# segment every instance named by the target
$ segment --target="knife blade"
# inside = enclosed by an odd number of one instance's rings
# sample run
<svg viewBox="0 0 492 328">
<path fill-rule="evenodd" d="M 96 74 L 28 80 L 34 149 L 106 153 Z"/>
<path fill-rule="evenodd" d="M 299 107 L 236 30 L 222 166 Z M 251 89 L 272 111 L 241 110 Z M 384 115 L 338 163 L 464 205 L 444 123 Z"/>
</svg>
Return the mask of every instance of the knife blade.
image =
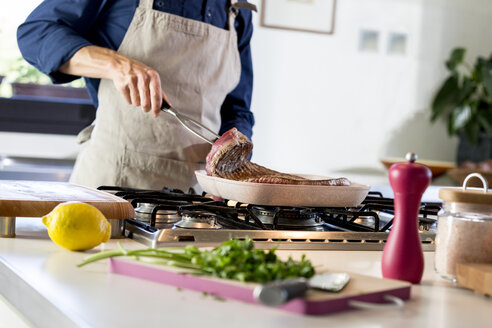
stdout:
<svg viewBox="0 0 492 328">
<path fill-rule="evenodd" d="M 329 292 L 340 292 L 350 280 L 350 276 L 346 273 L 321 273 L 323 274 L 318 274 L 309 279 L 303 278 L 296 278 L 279 281 L 275 281 L 265 284 L 257 286 L 254 290 L 253 295 L 256 300 L 265 305 L 272 306 L 278 306 L 286 303 L 295 298 L 304 296 L 306 292 L 309 288 L 312 288 Z"/>
</svg>

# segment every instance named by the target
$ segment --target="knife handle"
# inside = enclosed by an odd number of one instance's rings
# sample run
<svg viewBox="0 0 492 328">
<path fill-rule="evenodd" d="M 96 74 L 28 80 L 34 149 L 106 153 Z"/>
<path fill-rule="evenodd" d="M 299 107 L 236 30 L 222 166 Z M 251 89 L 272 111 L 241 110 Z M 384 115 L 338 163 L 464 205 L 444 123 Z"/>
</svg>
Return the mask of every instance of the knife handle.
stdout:
<svg viewBox="0 0 492 328">
<path fill-rule="evenodd" d="M 258 301 L 265 305 L 272 306 L 278 306 L 284 304 L 293 299 L 304 295 L 309 287 L 307 279 L 303 278 L 295 278 L 281 281 L 276 281 L 272 282 L 262 285 L 256 287 L 253 293 L 254 298 Z"/>
</svg>

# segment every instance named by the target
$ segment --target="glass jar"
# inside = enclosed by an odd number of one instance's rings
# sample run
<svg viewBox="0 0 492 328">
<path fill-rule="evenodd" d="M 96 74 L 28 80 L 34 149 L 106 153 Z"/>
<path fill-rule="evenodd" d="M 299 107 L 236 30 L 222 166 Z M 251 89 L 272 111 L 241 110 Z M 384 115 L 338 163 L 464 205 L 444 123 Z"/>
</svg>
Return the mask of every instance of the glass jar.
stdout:
<svg viewBox="0 0 492 328">
<path fill-rule="evenodd" d="M 456 277 L 456 267 L 458 263 L 492 263 L 492 191 L 488 191 L 488 183 L 480 174 L 474 173 L 467 176 L 461 188 L 442 188 L 439 193 L 439 197 L 443 200 L 443 207 L 438 215 L 435 258 L 435 270 L 441 277 L 454 281 Z M 468 179 L 478 177 L 483 182 L 483 189 L 467 188 Z"/>
</svg>

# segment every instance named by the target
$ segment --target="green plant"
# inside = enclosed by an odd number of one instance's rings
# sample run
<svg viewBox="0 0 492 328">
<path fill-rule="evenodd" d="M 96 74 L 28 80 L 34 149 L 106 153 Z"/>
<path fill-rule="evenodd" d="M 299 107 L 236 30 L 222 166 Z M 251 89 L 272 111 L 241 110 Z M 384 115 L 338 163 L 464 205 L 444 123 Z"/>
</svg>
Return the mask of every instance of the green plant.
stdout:
<svg viewBox="0 0 492 328">
<path fill-rule="evenodd" d="M 22 58 L 16 58 L 10 66 L 8 71 L 6 74 L 6 79 L 11 82 L 27 83 L 44 84 L 51 84 L 49 77 L 42 73 L 33 66 L 28 63 Z M 67 86 L 78 87 L 83 87 L 86 85 L 82 79 L 78 79 L 67 84 Z"/>
<path fill-rule="evenodd" d="M 447 119 L 449 135 L 455 135 L 463 133 L 472 144 L 476 144 L 481 134 L 492 134 L 492 55 L 488 58 L 478 57 L 473 67 L 465 61 L 466 48 L 456 48 L 452 50 L 449 58 L 445 63 L 450 74 L 441 86 L 433 100 L 431 122 L 435 122 L 438 118 L 442 117 Z"/>
<path fill-rule="evenodd" d="M 50 79 L 45 75 L 39 71 L 34 67 L 26 62 L 23 58 L 16 58 L 9 68 L 9 70 L 7 73 L 7 79 L 12 82 L 27 83 L 46 84 L 50 84 Z"/>
</svg>

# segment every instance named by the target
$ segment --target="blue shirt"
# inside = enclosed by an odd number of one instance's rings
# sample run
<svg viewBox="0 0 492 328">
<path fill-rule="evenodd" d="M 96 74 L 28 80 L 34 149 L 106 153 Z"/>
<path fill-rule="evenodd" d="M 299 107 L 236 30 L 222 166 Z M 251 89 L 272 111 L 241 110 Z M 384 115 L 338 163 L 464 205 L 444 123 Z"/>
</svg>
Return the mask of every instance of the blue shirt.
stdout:
<svg viewBox="0 0 492 328">
<path fill-rule="evenodd" d="M 80 78 L 58 72 L 58 68 L 72 57 L 80 48 L 90 45 L 96 45 L 116 50 L 118 49 L 129 26 L 140 0 L 80 0 L 76 1 L 56 0 L 45 0 L 30 14 L 24 23 L 19 26 L 17 33 L 18 44 L 24 59 L 50 77 L 54 83 L 65 83 Z M 253 29 L 250 10 L 240 9 L 234 25 L 238 35 L 238 45 L 242 66 L 241 77 L 238 85 L 226 98 L 221 108 L 222 124 L 220 134 L 234 126 L 251 139 L 254 117 L 250 110 L 253 78 L 250 44 Z M 154 0 L 153 9 L 208 23 L 221 28 L 228 29 L 228 14 L 229 0 Z M 97 93 L 100 79 L 85 78 L 88 91 L 97 108 Z"/>
</svg>

